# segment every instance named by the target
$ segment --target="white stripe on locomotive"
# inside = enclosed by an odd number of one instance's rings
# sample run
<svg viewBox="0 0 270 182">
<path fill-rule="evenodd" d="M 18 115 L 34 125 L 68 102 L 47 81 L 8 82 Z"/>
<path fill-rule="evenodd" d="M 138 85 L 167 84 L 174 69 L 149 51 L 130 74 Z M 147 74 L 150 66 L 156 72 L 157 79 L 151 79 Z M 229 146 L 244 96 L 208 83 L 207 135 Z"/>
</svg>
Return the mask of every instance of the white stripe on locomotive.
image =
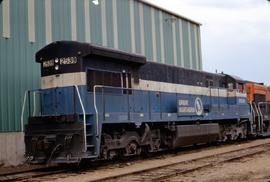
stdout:
<svg viewBox="0 0 270 182">
<path fill-rule="evenodd" d="M 139 84 L 135 84 L 132 78 L 132 88 L 136 89 L 154 91 L 166 92 L 170 93 L 189 94 L 206 96 L 225 97 L 246 97 L 246 93 L 241 93 L 236 91 L 236 90 L 229 92 L 228 93 L 227 89 L 221 88 L 212 88 L 197 86 L 186 85 L 180 84 L 168 83 L 155 81 L 145 80 L 140 79 Z M 41 78 L 41 85 L 42 89 L 46 89 L 56 87 L 63 87 L 77 85 L 86 85 L 86 73 L 84 72 L 78 72 L 74 73 L 67 73 L 63 74 L 46 76 Z"/>
</svg>

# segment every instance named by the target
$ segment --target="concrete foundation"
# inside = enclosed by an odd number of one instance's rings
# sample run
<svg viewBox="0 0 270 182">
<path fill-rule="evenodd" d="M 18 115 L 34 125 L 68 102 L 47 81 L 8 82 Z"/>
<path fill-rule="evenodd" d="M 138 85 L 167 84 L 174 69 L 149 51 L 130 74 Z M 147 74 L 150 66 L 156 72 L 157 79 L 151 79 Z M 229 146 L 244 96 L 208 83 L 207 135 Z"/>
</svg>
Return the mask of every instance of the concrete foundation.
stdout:
<svg viewBox="0 0 270 182">
<path fill-rule="evenodd" d="M 9 132 L 5 133 L 0 133 L 0 165 L 9 166 L 15 166 L 23 163 L 24 161 L 24 154 L 25 150 L 24 139 L 24 133 L 22 132 Z"/>
</svg>

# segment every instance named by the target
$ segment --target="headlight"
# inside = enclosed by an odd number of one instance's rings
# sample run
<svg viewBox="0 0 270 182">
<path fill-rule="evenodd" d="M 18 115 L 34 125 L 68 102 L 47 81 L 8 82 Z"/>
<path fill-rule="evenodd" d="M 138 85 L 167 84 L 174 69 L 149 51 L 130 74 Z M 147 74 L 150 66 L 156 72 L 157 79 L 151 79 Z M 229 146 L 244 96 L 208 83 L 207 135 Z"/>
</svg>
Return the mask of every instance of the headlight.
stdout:
<svg viewBox="0 0 270 182">
<path fill-rule="evenodd" d="M 55 65 L 55 70 L 59 70 L 59 65 Z"/>
</svg>

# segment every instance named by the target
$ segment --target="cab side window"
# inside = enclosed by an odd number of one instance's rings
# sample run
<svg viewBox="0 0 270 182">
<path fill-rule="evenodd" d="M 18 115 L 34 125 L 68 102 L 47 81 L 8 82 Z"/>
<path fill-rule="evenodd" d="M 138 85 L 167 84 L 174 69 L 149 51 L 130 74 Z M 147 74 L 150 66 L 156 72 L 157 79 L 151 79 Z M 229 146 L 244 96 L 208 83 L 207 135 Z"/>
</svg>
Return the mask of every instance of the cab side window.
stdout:
<svg viewBox="0 0 270 182">
<path fill-rule="evenodd" d="M 122 87 L 122 78 L 121 73 L 105 71 L 101 70 L 90 70 L 90 68 L 87 72 L 87 83 L 88 91 L 93 91 L 93 87 L 96 85 L 100 85 L 116 87 Z"/>
<path fill-rule="evenodd" d="M 205 86 L 208 87 L 213 87 L 214 85 L 214 84 L 213 80 L 208 80 L 208 78 L 205 82 Z"/>
<path fill-rule="evenodd" d="M 244 93 L 244 85 L 242 84 L 238 84 L 238 88 L 239 92 Z"/>
<path fill-rule="evenodd" d="M 87 85 L 88 91 L 93 91 L 95 85 L 99 85 L 113 87 L 123 88 L 125 89 L 110 88 L 112 89 L 106 88 L 106 91 L 112 92 L 116 92 L 118 93 L 119 91 L 123 93 L 124 94 L 132 94 L 132 91 L 130 90 L 131 86 L 131 74 L 125 71 L 121 72 L 113 72 L 102 70 L 94 70 L 91 69 L 87 70 Z"/>
</svg>

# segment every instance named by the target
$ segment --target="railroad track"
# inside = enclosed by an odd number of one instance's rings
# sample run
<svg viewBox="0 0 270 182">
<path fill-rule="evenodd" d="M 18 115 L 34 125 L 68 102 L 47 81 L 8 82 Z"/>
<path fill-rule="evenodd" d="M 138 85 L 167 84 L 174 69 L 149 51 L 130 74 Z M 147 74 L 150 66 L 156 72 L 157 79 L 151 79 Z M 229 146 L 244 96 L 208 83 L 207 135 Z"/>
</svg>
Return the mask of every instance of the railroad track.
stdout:
<svg viewBox="0 0 270 182">
<path fill-rule="evenodd" d="M 12 173 L 6 176 L 0 174 L 0 181 L 64 181 L 68 178 L 71 181 L 75 181 L 79 179 L 82 181 L 137 181 L 165 181 L 171 177 L 184 174 L 191 173 L 194 171 L 214 166 L 219 164 L 241 159 L 242 158 L 248 157 L 268 151 L 270 148 L 270 139 L 265 139 L 261 140 L 242 142 L 240 144 L 224 145 L 216 147 L 200 148 L 196 150 L 190 150 L 182 152 L 159 155 L 155 155 L 149 159 L 143 159 L 127 160 L 117 165 L 114 163 L 101 165 L 95 165 L 88 167 L 79 169 L 75 167 L 69 168 L 55 168 L 35 170 L 16 173 Z M 128 165 L 123 165 L 127 163 L 133 163 Z M 154 160 L 158 161 L 152 164 Z"/>
<path fill-rule="evenodd" d="M 104 161 L 96 162 L 98 161 L 93 162 L 90 166 L 88 165 L 84 166 L 85 164 L 84 165 L 79 167 L 75 166 L 71 166 L 71 168 L 70 169 L 65 165 L 63 170 L 63 166 L 58 166 L 54 165 L 50 166 L 43 165 L 33 166 L 27 166 L 26 168 L 20 169 L 20 168 L 12 170 L 13 171 L 0 172 L 0 182 L 3 181 L 41 181 L 49 179 L 50 181 L 58 177 L 54 175 L 60 174 L 59 175 L 61 178 L 62 174 L 68 172 L 72 173 L 71 175 L 82 173 L 87 170 L 88 171 L 92 168 L 96 169 L 100 167 L 105 168 L 108 166 L 116 165 L 117 164 L 121 165 L 125 165 L 125 163 L 139 160 L 143 160 L 143 159 L 136 157 L 134 158 L 127 159 L 123 159 L 116 161 Z M 163 151 L 159 153 L 154 153 L 148 157 L 150 158 L 154 158 L 158 156 L 163 155 L 169 152 L 175 153 L 174 149 L 171 151 Z M 196 146 L 198 147 L 193 147 L 198 150 L 203 148 L 203 146 Z M 182 152 L 186 151 L 191 150 L 187 148 Z M 65 174 L 66 177 L 70 174 Z"/>
<path fill-rule="evenodd" d="M 31 169 L 22 170 L 11 172 L 1 173 L 0 176 L 0 181 L 17 181 L 24 180 L 28 179 L 41 177 L 51 175 L 58 174 L 66 172 L 71 171 L 71 169 L 65 167 L 65 168 L 57 166 L 52 166 L 54 167 L 39 167 Z"/>
<path fill-rule="evenodd" d="M 235 150 L 217 154 L 215 152 L 213 155 L 205 156 L 189 160 L 183 161 L 167 164 L 160 164 L 159 166 L 151 167 L 141 170 L 133 171 L 128 173 L 110 176 L 93 180 L 89 181 L 108 181 L 106 182 L 115 181 L 120 181 L 118 182 L 127 181 L 169 181 L 170 178 L 175 176 L 182 175 L 206 168 L 212 167 L 217 165 L 242 159 L 243 158 L 250 157 L 261 153 L 268 152 L 270 148 L 270 143 L 259 144 L 261 145 L 251 146 L 243 149 Z"/>
</svg>

